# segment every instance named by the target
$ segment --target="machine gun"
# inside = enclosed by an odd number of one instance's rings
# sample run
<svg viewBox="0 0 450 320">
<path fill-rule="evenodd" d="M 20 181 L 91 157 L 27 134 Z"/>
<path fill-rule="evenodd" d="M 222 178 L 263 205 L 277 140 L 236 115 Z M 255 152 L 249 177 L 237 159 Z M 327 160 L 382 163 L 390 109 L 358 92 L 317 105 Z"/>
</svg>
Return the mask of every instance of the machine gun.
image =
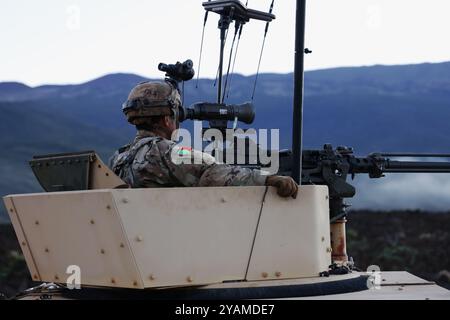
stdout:
<svg viewBox="0 0 450 320">
<path fill-rule="evenodd" d="M 349 206 L 344 201 L 345 198 L 353 198 L 356 194 L 356 188 L 348 182 L 349 178 L 354 179 L 357 174 L 366 174 L 372 179 L 382 178 L 388 173 L 450 173 L 450 162 L 410 161 L 411 158 L 450 158 L 450 154 L 429 154 L 397 153 L 372 153 L 365 157 L 355 157 L 353 148 L 345 147 L 339 147 L 335 149 L 330 144 L 326 144 L 322 150 L 304 150 L 302 158 L 302 185 L 328 185 L 330 196 L 330 218 L 332 223 L 346 216 L 346 210 Z M 280 153 L 280 174 L 287 175 L 291 175 L 292 151 L 285 151 Z"/>
</svg>

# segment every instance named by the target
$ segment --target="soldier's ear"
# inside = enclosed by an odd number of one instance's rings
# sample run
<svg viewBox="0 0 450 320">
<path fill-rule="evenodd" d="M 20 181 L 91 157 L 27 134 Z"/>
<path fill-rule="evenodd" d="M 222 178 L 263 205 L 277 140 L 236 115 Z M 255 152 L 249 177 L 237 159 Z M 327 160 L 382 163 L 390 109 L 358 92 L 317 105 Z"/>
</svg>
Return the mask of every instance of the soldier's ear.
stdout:
<svg viewBox="0 0 450 320">
<path fill-rule="evenodd" d="M 169 116 L 164 116 L 162 120 L 163 120 L 163 123 L 165 127 L 169 127 L 171 124 L 171 117 Z"/>
</svg>

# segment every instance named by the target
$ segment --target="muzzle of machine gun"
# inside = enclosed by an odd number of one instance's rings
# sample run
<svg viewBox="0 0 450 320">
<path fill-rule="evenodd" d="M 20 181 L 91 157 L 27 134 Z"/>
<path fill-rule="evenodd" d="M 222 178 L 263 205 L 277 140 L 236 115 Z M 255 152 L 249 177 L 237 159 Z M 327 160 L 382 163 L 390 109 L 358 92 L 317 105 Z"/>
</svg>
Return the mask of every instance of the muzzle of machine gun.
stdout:
<svg viewBox="0 0 450 320">
<path fill-rule="evenodd" d="M 255 118 L 255 106 L 250 102 L 239 105 L 232 105 L 202 102 L 204 103 L 197 103 L 189 107 L 180 108 L 180 122 L 188 120 L 227 121 L 235 121 L 236 119 L 241 122 L 247 124 L 252 124 Z"/>
<path fill-rule="evenodd" d="M 165 72 L 167 77 L 176 81 L 176 82 L 187 81 L 191 80 L 195 76 L 195 72 L 193 68 L 193 64 L 192 60 L 187 60 L 182 63 L 178 62 L 175 64 L 168 64 L 160 63 L 158 67 L 159 71 Z"/>
</svg>

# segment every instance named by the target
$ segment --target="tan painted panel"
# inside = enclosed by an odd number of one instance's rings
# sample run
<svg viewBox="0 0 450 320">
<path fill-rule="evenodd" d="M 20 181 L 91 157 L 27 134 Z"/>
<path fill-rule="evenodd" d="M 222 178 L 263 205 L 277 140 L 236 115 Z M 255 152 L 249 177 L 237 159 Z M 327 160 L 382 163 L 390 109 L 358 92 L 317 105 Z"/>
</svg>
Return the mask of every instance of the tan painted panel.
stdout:
<svg viewBox="0 0 450 320">
<path fill-rule="evenodd" d="M 8 196 L 3 198 L 5 206 L 7 210 L 12 224 L 19 242 L 29 270 L 31 278 L 36 281 L 41 281 L 41 278 L 38 271 L 32 254 L 29 247 L 29 242 L 22 228 L 21 222 L 18 215 L 11 196 Z"/>
<path fill-rule="evenodd" d="M 383 286 L 379 289 L 373 289 L 359 292 L 344 294 L 313 297 L 287 299 L 290 300 L 450 300 L 450 291 L 435 284 L 430 285 L 390 286 Z"/>
<path fill-rule="evenodd" d="M 214 188 L 114 190 L 113 193 L 127 234 L 146 287 L 163 286 L 195 285 L 221 282 L 227 280 L 244 280 L 245 275 L 265 187 L 247 187 L 245 188 Z"/>
<path fill-rule="evenodd" d="M 81 281 L 83 285 L 87 285 L 136 288 L 143 286 L 120 222 L 110 191 L 88 191 L 86 192 L 75 192 L 53 193 L 18 196 L 14 196 L 13 200 L 37 268 L 42 281 L 66 282 L 68 276 L 66 272 L 68 266 L 77 264 L 81 269 Z"/>
<path fill-rule="evenodd" d="M 302 186 L 299 191 L 298 199 L 284 199 L 279 197 L 274 189 L 270 189 L 266 197 L 256 237 L 247 277 L 248 281 L 284 278 L 316 277 L 321 272 L 327 271 L 331 263 L 330 242 L 329 208 L 328 199 L 328 188 L 324 186 Z"/>
<path fill-rule="evenodd" d="M 90 189 L 94 190 L 103 189 L 113 189 L 127 184 L 121 179 L 106 165 L 103 162 L 97 154 L 94 161 L 91 165 L 90 180 Z"/>
<path fill-rule="evenodd" d="M 381 285 L 383 286 L 394 285 L 403 285 L 422 284 L 420 285 L 429 284 L 433 284 L 433 282 L 428 281 L 424 279 L 420 278 L 405 271 L 381 271 L 380 273 L 381 281 Z"/>
</svg>

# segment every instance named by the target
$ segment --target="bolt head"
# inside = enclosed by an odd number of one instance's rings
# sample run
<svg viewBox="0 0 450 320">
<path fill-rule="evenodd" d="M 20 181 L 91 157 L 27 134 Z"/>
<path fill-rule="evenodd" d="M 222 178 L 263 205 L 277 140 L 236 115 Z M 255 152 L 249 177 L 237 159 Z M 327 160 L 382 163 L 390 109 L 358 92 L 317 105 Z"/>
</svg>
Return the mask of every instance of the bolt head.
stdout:
<svg viewBox="0 0 450 320">
<path fill-rule="evenodd" d="M 150 281 L 154 281 L 155 279 L 156 278 L 152 275 L 150 275 L 149 278 Z"/>
<path fill-rule="evenodd" d="M 101 249 L 100 252 L 101 254 L 105 254 L 105 250 L 103 249 Z"/>
<path fill-rule="evenodd" d="M 190 276 L 188 276 L 186 280 L 188 283 L 192 283 L 193 281 L 192 277 Z"/>
<path fill-rule="evenodd" d="M 268 273 L 264 272 L 261 274 L 262 278 L 267 278 L 268 277 Z"/>
<path fill-rule="evenodd" d="M 282 274 L 281 272 L 276 272 L 275 275 L 277 278 L 280 278 Z"/>
</svg>

